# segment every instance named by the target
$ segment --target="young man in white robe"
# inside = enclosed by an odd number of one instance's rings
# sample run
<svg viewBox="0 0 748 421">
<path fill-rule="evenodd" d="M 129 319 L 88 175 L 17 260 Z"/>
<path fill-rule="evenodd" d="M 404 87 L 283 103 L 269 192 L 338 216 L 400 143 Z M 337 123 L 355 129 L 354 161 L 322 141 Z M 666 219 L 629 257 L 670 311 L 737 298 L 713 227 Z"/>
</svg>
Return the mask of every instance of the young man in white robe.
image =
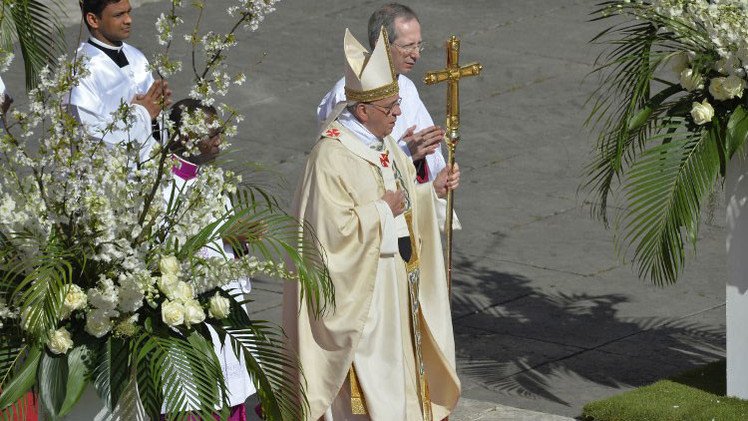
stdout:
<svg viewBox="0 0 748 421">
<path fill-rule="evenodd" d="M 306 420 L 442 420 L 454 409 L 460 393 L 460 384 L 456 373 L 451 314 L 440 241 L 436 207 L 444 207 L 446 191 L 459 185 L 459 169 L 450 172 L 444 168 L 431 182 L 418 184 L 412 163 L 390 135 L 401 113 L 398 82 L 393 70 L 386 34 L 383 30 L 371 55 L 346 31 L 345 42 L 347 107 L 325 128 L 310 154 L 294 200 L 294 214 L 313 230 L 301 229 L 303 236 L 318 239 L 324 250 L 328 270 L 335 289 L 335 308 L 318 317 L 299 292 L 298 283 L 288 281 L 284 288 L 284 328 L 289 338 L 289 349 L 298 355 L 302 371 L 299 379 L 311 406 Z"/>
<path fill-rule="evenodd" d="M 421 27 L 417 15 L 409 7 L 396 3 L 390 3 L 381 7 L 371 15 L 368 25 L 369 46 L 373 49 L 378 36 L 380 28 L 384 26 L 390 37 L 389 41 L 392 47 L 393 64 L 398 75 L 399 94 L 402 99 L 400 106 L 403 114 L 398 118 L 391 134 L 405 154 L 412 158 L 418 174 L 418 182 L 433 181 L 435 177 L 446 165 L 441 148 L 441 142 L 444 137 L 444 130 L 434 124 L 432 119 L 421 99 L 414 83 L 404 75 L 411 71 L 419 58 L 422 48 Z M 319 123 L 323 125 L 334 112 L 336 106 L 344 106 L 346 101 L 345 90 L 345 78 L 341 78 L 323 98 L 317 109 Z"/>
<path fill-rule="evenodd" d="M 75 56 L 88 62 L 86 66 L 89 72 L 71 91 L 68 101 L 70 112 L 82 123 L 89 135 L 108 144 L 129 144 L 137 148 L 139 163 L 149 158 L 153 144 L 160 139 L 160 129 L 156 119 L 162 108 L 171 105 L 171 93 L 165 80 L 155 80 L 148 68 L 148 60 L 138 49 L 124 42 L 130 36 L 132 25 L 130 0 L 81 0 L 82 17 L 90 32 L 90 38 L 79 46 Z M 131 106 L 133 121 L 129 125 L 112 115 L 123 105 Z"/>
</svg>

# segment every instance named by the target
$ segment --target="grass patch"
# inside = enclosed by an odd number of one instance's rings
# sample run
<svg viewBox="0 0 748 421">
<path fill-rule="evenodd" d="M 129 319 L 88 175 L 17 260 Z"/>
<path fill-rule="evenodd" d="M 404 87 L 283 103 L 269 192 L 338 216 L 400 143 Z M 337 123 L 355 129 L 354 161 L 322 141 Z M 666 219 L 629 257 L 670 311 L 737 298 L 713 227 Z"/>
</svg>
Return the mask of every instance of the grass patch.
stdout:
<svg viewBox="0 0 748 421">
<path fill-rule="evenodd" d="M 582 419 L 588 421 L 677 421 L 684 420 L 715 421 L 748 420 L 748 401 L 735 398 L 725 398 L 725 361 L 721 360 L 693 370 L 685 372 L 669 380 L 664 380 L 606 399 L 589 403 L 583 409 Z"/>
</svg>

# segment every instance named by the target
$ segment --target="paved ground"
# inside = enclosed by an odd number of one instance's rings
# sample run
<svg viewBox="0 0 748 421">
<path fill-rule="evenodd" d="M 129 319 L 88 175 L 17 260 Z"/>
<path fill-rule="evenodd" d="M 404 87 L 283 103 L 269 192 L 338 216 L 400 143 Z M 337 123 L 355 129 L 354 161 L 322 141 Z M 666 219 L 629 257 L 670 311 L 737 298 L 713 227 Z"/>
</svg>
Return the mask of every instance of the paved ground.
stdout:
<svg viewBox="0 0 748 421">
<path fill-rule="evenodd" d="M 578 417 L 585 402 L 610 396 L 718 358 L 724 355 L 724 212 L 720 206 L 712 223 L 703 225 L 698 252 L 677 285 L 661 289 L 637 279 L 630 267 L 615 257 L 611 232 L 589 218 L 583 195 L 576 192 L 594 137 L 581 126 L 589 110 L 584 105 L 595 81 L 586 77 L 599 50 L 586 42 L 602 28 L 586 21 L 594 3 L 583 0 L 473 0 L 467 3 L 447 0 L 413 0 L 408 3 L 420 13 L 427 47 L 413 80 L 427 70 L 443 67 L 444 55 L 440 45 L 451 33 L 463 37 L 463 61 L 480 60 L 486 68 L 480 77 L 464 81 L 462 93 L 463 140 L 458 155 L 464 182 L 457 196 L 457 208 L 465 230 L 455 235 L 456 261 L 453 302 L 459 373 L 463 383 L 463 398 L 452 420 L 562 419 L 533 412 L 518 412 L 518 408 L 571 417 Z M 342 73 L 341 41 L 345 26 L 362 38 L 369 13 L 382 1 L 283 0 L 257 33 L 240 35 L 243 47 L 233 55 L 232 66 L 248 71 L 249 83 L 232 91 L 231 98 L 248 117 L 228 165 L 250 172 L 243 162 L 253 160 L 288 181 L 276 190 L 287 200 L 315 134 L 314 109 L 320 98 Z M 167 2 L 143 4 L 135 13 L 138 32 L 131 41 L 149 53 L 155 52 L 153 22 Z M 280 319 L 280 286 L 260 279 L 255 285 L 255 316 Z M 421 87 L 421 95 L 437 121 L 443 121 L 444 87 Z M 224 0 L 212 0 L 206 23 L 217 25 Z M 184 95 L 187 78 L 171 80 L 178 97 Z M 21 86 L 17 65 L 7 78 Z M 67 34 L 72 46 L 78 30 L 69 27 Z"/>
</svg>

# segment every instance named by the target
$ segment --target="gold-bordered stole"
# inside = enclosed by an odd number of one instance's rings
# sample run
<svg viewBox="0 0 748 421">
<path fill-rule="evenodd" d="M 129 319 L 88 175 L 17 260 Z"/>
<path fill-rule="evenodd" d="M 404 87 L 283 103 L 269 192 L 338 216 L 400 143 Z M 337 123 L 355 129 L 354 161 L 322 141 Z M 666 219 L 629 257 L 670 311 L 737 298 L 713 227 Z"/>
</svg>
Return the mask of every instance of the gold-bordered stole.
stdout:
<svg viewBox="0 0 748 421">
<path fill-rule="evenodd" d="M 368 415 L 368 412 L 364 395 L 363 394 L 353 365 L 350 366 L 349 373 L 349 380 L 351 392 L 351 410 L 352 414 L 357 415 Z"/>
<path fill-rule="evenodd" d="M 410 301 L 411 322 L 413 335 L 413 343 L 415 352 L 415 356 L 418 392 L 421 405 L 422 415 L 424 421 L 433 421 L 433 417 L 430 396 L 423 358 L 422 347 L 422 332 L 420 322 L 420 316 L 421 310 L 419 297 L 420 281 L 420 265 L 418 251 L 413 226 L 413 214 L 412 210 L 407 210 L 404 215 L 410 236 L 410 240 L 412 253 L 410 259 L 406 264 L 406 268 Z"/>
</svg>

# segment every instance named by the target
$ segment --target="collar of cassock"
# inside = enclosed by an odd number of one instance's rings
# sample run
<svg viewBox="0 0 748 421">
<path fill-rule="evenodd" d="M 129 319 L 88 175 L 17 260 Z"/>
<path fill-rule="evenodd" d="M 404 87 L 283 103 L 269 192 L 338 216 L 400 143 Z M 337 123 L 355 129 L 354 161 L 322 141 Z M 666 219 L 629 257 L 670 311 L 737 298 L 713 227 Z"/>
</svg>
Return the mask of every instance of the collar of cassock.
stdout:
<svg viewBox="0 0 748 421">
<path fill-rule="evenodd" d="M 172 169 L 172 173 L 176 176 L 186 181 L 196 178 L 199 170 L 199 166 L 184 159 L 176 155 L 172 155 L 176 162 Z"/>
<path fill-rule="evenodd" d="M 378 138 L 374 135 L 349 112 L 348 109 L 344 109 L 338 118 L 338 120 L 342 125 L 355 133 L 358 139 L 362 141 L 367 147 L 374 148 L 383 144 L 383 140 Z"/>
<path fill-rule="evenodd" d="M 123 45 L 124 45 L 121 41 L 119 46 L 114 46 L 106 44 L 95 38 L 91 37 L 88 41 L 89 43 L 103 52 L 109 57 L 121 68 L 129 65 L 129 61 L 123 51 Z"/>
</svg>

